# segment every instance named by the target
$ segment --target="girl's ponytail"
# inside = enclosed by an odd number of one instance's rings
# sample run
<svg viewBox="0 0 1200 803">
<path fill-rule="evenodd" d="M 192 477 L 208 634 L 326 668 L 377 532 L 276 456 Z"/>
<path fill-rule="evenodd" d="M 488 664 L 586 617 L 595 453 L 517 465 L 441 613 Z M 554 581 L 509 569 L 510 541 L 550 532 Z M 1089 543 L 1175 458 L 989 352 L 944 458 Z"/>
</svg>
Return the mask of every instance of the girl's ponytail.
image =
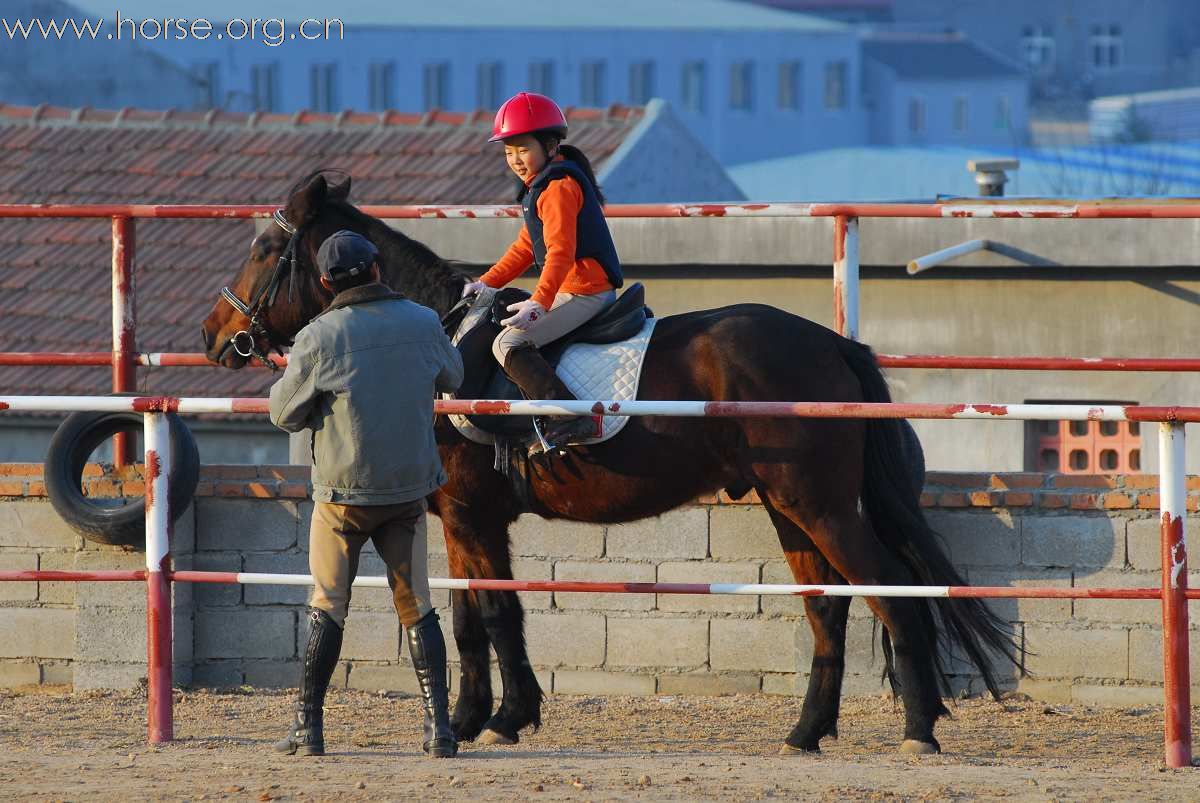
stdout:
<svg viewBox="0 0 1200 803">
<path fill-rule="evenodd" d="M 606 201 L 595 176 L 594 171 L 586 155 L 576 146 L 561 144 L 558 149 L 559 153 L 566 159 L 573 161 L 582 171 L 589 181 L 600 204 L 604 205 Z"/>
</svg>

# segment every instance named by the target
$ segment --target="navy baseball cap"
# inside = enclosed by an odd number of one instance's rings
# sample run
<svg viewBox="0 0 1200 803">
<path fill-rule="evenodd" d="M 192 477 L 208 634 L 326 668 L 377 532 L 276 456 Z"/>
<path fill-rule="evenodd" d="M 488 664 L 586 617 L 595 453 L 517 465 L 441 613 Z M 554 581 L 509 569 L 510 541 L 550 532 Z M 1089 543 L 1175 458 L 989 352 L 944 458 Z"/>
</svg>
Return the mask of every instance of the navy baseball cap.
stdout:
<svg viewBox="0 0 1200 803">
<path fill-rule="evenodd" d="M 369 270 L 372 264 L 378 258 L 378 250 L 370 240 L 355 232 L 348 230 L 339 230 L 327 238 L 319 248 L 317 256 L 318 268 L 323 278 L 331 281 L 359 275 Z"/>
</svg>

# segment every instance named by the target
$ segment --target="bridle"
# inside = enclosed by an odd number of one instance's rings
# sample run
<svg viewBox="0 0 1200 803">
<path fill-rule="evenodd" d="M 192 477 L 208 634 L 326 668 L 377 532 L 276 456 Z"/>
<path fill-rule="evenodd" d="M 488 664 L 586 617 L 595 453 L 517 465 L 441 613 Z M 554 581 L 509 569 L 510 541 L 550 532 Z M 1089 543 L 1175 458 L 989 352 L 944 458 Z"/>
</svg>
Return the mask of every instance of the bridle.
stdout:
<svg viewBox="0 0 1200 803">
<path fill-rule="evenodd" d="M 289 284 L 288 297 L 289 303 L 293 301 L 296 283 L 297 263 L 295 251 L 301 235 L 301 229 L 291 224 L 286 218 L 282 209 L 276 209 L 272 216 L 274 222 L 290 235 L 290 239 L 278 260 L 269 281 L 262 285 L 249 303 L 245 303 L 227 286 L 221 288 L 220 296 L 250 321 L 248 327 L 237 332 L 229 338 L 222 350 L 232 347 L 243 358 L 256 358 L 274 371 L 279 367 L 256 344 L 259 337 L 269 346 L 274 345 L 277 351 L 283 345 L 292 346 L 292 341 L 276 336 L 260 318 L 266 309 L 273 304 L 286 272 Z"/>
</svg>

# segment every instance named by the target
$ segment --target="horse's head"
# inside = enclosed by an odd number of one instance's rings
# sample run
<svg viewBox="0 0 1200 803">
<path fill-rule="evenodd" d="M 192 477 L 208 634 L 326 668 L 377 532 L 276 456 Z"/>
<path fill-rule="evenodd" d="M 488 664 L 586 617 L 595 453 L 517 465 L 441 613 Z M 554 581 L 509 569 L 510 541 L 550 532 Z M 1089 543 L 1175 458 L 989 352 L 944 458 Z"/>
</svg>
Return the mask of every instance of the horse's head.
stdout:
<svg viewBox="0 0 1200 803">
<path fill-rule="evenodd" d="M 343 214 L 337 214 L 337 202 L 345 202 L 350 188 L 350 179 L 331 187 L 319 171 L 301 181 L 292 191 L 284 207 L 276 211 L 272 223 L 251 242 L 249 252 L 234 282 L 224 288 L 202 326 L 206 355 L 210 361 L 235 369 L 243 367 L 252 356 L 264 357 L 272 348 L 278 351 L 290 344 L 298 331 L 328 303 L 331 295 L 320 286 L 315 264 L 316 251 L 327 236 L 341 228 L 357 228 Z"/>
</svg>

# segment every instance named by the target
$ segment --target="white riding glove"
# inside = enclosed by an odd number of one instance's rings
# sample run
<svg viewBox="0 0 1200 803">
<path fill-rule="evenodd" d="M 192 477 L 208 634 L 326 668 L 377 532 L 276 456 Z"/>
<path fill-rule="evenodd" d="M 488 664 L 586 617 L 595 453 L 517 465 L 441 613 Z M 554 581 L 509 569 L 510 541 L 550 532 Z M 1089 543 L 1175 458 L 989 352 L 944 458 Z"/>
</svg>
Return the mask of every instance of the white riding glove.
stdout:
<svg viewBox="0 0 1200 803">
<path fill-rule="evenodd" d="M 540 318 L 546 314 L 546 309 L 539 303 L 530 298 L 510 305 L 506 309 L 516 314 L 501 321 L 502 326 L 509 326 L 521 330 L 527 330 Z"/>
<path fill-rule="evenodd" d="M 464 298 L 470 295 L 477 295 L 489 286 L 484 283 L 484 282 L 477 280 L 465 283 L 462 291 L 461 298 Z"/>
</svg>

